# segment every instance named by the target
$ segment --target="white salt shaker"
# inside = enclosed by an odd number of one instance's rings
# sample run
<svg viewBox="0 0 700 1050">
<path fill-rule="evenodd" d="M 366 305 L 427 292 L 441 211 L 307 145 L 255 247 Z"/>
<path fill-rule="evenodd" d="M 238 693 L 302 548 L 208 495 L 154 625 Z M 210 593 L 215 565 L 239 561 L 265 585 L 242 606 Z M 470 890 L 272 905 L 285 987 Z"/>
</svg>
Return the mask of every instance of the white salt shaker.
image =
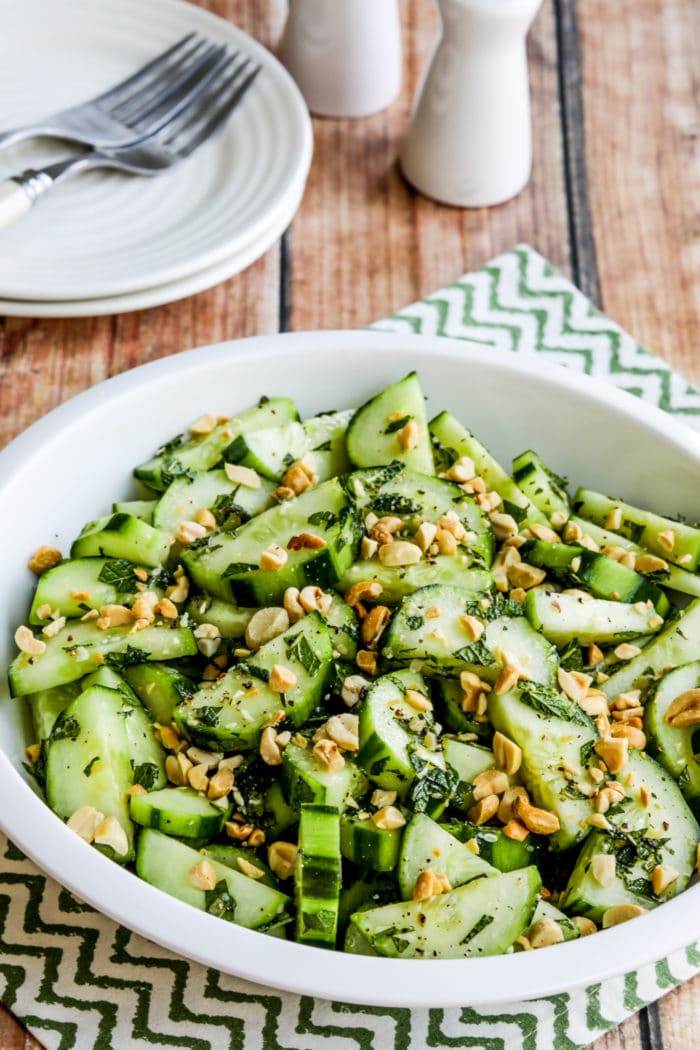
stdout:
<svg viewBox="0 0 700 1050">
<path fill-rule="evenodd" d="M 362 117 L 386 108 L 397 97 L 401 86 L 401 27 L 397 0 L 290 0 L 290 11 L 279 49 L 279 57 L 296 81 L 311 111 L 317 115 L 331 117 Z"/>
<path fill-rule="evenodd" d="M 416 101 L 410 128 L 401 149 L 401 166 L 406 177 L 421 193 L 454 206 L 477 207 L 498 204 L 516 195 L 526 184 L 530 176 L 532 152 L 529 84 L 525 38 L 542 0 L 437 0 L 443 30 Z"/>
</svg>

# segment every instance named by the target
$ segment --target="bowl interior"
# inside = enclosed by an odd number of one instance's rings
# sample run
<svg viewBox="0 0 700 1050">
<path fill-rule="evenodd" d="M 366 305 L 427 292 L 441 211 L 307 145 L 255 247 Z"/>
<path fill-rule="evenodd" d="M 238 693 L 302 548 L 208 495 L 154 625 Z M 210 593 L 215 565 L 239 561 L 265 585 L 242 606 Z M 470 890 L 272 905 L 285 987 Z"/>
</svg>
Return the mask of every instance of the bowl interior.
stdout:
<svg viewBox="0 0 700 1050">
<path fill-rule="evenodd" d="M 42 543 L 57 546 L 65 551 L 83 524 L 135 492 L 130 470 L 162 443 L 206 411 L 231 415 L 269 393 L 293 396 L 302 414 L 357 405 L 413 368 L 419 372 L 431 415 L 446 407 L 475 432 L 507 467 L 518 452 L 534 447 L 551 467 L 577 484 L 588 485 L 662 512 L 700 519 L 700 438 L 680 424 L 619 391 L 533 357 L 518 356 L 447 339 L 369 332 L 300 334 L 264 337 L 186 352 L 126 373 L 89 391 L 51 413 L 0 454 L 0 516 L 6 524 L 0 558 L 5 600 L 0 608 L 0 659 L 5 668 L 14 654 L 13 631 L 25 619 L 34 580 L 26 565 L 30 553 Z M 0 791 L 4 800 L 0 821 L 6 833 L 42 867 L 77 894 L 117 920 L 182 954 L 255 981 L 299 992 L 369 1004 L 413 1006 L 495 1002 L 551 994 L 633 968 L 684 945 L 700 934 L 700 918 L 692 919 L 691 897 L 697 906 L 700 887 L 625 926 L 539 954 L 534 968 L 524 956 L 445 962 L 395 962 L 320 951 L 263 937 L 200 913 L 146 885 L 81 842 L 47 809 L 22 766 L 31 731 L 23 703 L 10 700 L 4 674 L 0 683 Z"/>
</svg>

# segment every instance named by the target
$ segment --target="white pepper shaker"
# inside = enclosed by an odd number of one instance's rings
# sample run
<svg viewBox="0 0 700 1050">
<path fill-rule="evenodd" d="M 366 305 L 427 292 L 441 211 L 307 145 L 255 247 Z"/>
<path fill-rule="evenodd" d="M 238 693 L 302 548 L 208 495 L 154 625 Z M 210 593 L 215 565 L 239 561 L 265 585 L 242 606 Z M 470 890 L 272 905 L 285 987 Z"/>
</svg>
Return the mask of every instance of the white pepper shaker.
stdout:
<svg viewBox="0 0 700 1050">
<path fill-rule="evenodd" d="M 543 0 L 437 0 L 443 30 L 418 95 L 410 127 L 401 149 L 400 162 L 406 178 L 421 192 L 441 202 L 462 207 L 481 207 L 500 203 L 520 193 L 530 177 L 532 153 L 529 83 L 525 41 L 528 30 Z"/>
<path fill-rule="evenodd" d="M 363 117 L 387 107 L 398 95 L 401 85 L 401 27 L 397 0 L 290 0 L 290 11 L 279 49 L 279 57 L 296 81 L 311 111 L 317 115 L 329 117 Z"/>
</svg>

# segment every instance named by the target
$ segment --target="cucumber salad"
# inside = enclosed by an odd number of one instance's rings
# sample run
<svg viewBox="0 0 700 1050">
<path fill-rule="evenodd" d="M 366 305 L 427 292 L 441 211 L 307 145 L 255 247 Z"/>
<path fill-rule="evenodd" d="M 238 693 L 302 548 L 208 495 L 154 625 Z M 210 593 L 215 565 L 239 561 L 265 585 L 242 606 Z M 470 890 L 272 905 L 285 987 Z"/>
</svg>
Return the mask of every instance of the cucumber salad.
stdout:
<svg viewBox="0 0 700 1050">
<path fill-rule="evenodd" d="M 8 675 L 13 696 L 26 699 L 35 730 L 27 761 L 51 808 L 81 838 L 159 889 L 225 920 L 309 945 L 394 958 L 455 958 L 498 954 L 555 945 L 637 917 L 683 891 L 698 867 L 700 794 L 700 528 L 582 487 L 572 493 L 533 450 L 521 452 L 507 471 L 461 421 L 445 411 L 428 421 L 419 377 L 411 372 L 355 411 L 327 412 L 302 421 L 288 397 L 267 398 L 231 419 L 205 414 L 134 470 L 141 494 L 84 526 L 66 557 L 50 546 L 37 549 L 28 563 L 39 579 Z"/>
</svg>

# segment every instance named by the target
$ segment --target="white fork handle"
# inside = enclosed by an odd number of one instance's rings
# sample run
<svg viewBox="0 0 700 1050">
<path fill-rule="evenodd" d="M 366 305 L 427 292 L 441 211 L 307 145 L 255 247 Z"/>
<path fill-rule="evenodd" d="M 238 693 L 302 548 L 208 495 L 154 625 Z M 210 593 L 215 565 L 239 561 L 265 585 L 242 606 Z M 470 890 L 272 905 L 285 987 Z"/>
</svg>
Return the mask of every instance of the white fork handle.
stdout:
<svg viewBox="0 0 700 1050">
<path fill-rule="evenodd" d="M 33 203 L 33 199 L 22 185 L 13 179 L 10 179 L 0 183 L 0 228 L 10 225 L 19 219 L 31 209 Z"/>
</svg>

